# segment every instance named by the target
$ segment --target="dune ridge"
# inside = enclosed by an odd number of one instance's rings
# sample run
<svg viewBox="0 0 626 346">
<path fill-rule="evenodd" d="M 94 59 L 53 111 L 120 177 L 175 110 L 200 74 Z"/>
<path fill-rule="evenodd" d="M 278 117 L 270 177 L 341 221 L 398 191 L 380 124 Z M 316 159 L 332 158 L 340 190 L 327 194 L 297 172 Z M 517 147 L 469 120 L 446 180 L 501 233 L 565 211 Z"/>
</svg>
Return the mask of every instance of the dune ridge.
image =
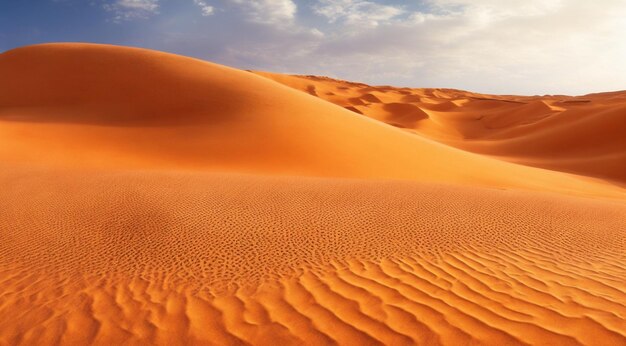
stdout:
<svg viewBox="0 0 626 346">
<path fill-rule="evenodd" d="M 626 195 L 619 183 L 622 175 L 619 157 L 622 93 L 546 98 L 480 95 L 457 90 L 375 87 L 323 78 L 250 73 L 194 59 L 142 49 L 90 44 L 48 44 L 21 48 L 0 54 L 0 247 L 0 345 L 54 344 L 267 345 L 416 345 L 626 345 Z M 538 162 L 558 153 L 559 141 L 594 130 L 607 132 L 584 143 L 599 145 L 579 154 L 577 164 L 588 165 L 593 156 L 608 163 L 591 169 L 572 169 L 565 158 L 578 152 L 568 145 L 551 168 Z M 548 153 L 520 144 L 524 141 L 542 143 Z M 480 112 L 487 114 L 480 126 L 469 120 Z M 492 152 L 478 143 L 489 139 Z M 514 142 L 526 151 L 513 151 Z"/>
</svg>

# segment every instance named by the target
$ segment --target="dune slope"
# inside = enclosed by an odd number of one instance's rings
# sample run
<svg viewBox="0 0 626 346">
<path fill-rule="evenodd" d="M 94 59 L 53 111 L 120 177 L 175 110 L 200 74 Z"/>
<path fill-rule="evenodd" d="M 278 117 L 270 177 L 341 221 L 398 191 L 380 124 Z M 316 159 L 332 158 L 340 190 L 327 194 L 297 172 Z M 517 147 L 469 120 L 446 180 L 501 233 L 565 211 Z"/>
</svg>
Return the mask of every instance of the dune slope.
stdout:
<svg viewBox="0 0 626 346">
<path fill-rule="evenodd" d="M 475 344 L 500 345 L 618 345 L 626 343 L 626 201 L 624 189 L 600 179 L 525 166 L 469 152 L 437 142 L 434 134 L 429 138 L 403 130 L 433 118 L 434 109 L 451 109 L 466 101 L 437 102 L 446 92 L 431 90 L 431 109 L 395 100 L 375 90 L 344 108 L 318 98 L 324 89 L 305 87 L 307 94 L 255 74 L 184 57 L 148 50 L 89 44 L 50 44 L 20 48 L 0 55 L 0 344 L 31 344 L 288 345 L 452 345 Z M 441 137 L 460 131 L 453 122 L 438 122 Z M 368 103 L 377 115 L 368 118 L 355 112 Z M 566 107 L 549 103 L 526 104 L 533 109 Z M 506 128 L 511 119 L 493 119 L 493 123 Z M 619 113 L 619 101 L 605 106 Z M 607 156 L 615 148 L 607 141 Z"/>
<path fill-rule="evenodd" d="M 257 72 L 258 74 L 293 88 L 334 103 L 354 112 L 379 120 L 414 133 L 467 151 L 489 155 L 512 162 L 601 178 L 623 185 L 626 181 L 626 138 L 623 134 L 626 129 L 626 91 L 595 94 L 576 97 L 564 96 L 495 96 L 448 89 L 420 89 L 373 86 L 314 76 L 294 76 Z"/>
<path fill-rule="evenodd" d="M 584 183 L 578 178 L 506 163 L 463 152 L 368 119 L 252 74 L 193 59 L 146 50 L 96 45 L 58 44 L 26 47 L 3 53 L 0 59 L 0 74 L 5 77 L 0 88 L 0 133 L 8 145 L 0 147 L 0 158 L 6 162 L 40 162 L 53 165 L 70 166 L 197 169 L 272 174 L 374 178 L 387 178 L 466 183 L 503 188 L 514 187 L 596 195 L 601 194 L 612 195 L 613 191 L 590 181 Z"/>
</svg>

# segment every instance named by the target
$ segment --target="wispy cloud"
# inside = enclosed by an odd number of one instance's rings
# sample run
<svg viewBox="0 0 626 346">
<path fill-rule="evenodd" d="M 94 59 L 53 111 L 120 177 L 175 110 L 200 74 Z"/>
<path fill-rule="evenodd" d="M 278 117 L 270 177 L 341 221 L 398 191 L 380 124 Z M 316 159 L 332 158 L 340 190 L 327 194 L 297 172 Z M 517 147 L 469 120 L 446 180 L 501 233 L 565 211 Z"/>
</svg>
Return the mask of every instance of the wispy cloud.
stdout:
<svg viewBox="0 0 626 346">
<path fill-rule="evenodd" d="M 381 20 L 374 25 L 333 30 L 313 53 L 311 60 L 324 67 L 331 74 L 350 79 L 362 79 L 368 82 L 424 86 L 455 87 L 495 93 L 581 93 L 611 89 L 624 89 L 626 77 L 626 42 L 621 38 L 626 29 L 626 2 L 619 0 L 606 0 L 599 4 L 581 0 L 431 0 L 428 7 L 407 12 L 390 20 Z M 339 23 L 359 8 L 337 6 L 325 15 Z M 319 0 L 315 6 L 324 6 L 331 2 L 350 2 L 350 0 Z M 366 20 L 361 17 L 353 15 L 354 20 Z"/>
<path fill-rule="evenodd" d="M 113 20 L 118 21 L 141 18 L 145 18 L 158 13 L 159 7 L 159 0 L 116 0 L 109 3 L 105 3 L 103 6 L 104 9 L 114 14 Z"/>
<path fill-rule="evenodd" d="M 116 21 L 148 17 L 161 12 L 153 21 L 146 21 L 140 35 L 135 35 L 138 44 L 195 56 L 237 67 L 309 74 L 320 74 L 378 84 L 391 84 L 430 87 L 449 87 L 493 93 L 578 93 L 626 88 L 626 42 L 622 39 L 626 28 L 626 0 L 603 0 L 601 4 L 584 0 L 429 0 L 411 2 L 396 0 L 194 0 L 162 2 L 162 9 L 157 0 L 108 0 L 105 9 L 113 14 Z M 197 16 L 199 11 L 204 16 L 214 15 L 209 21 L 194 21 L 191 15 Z"/>
<path fill-rule="evenodd" d="M 297 9 L 296 3 L 291 0 L 228 0 L 232 3 L 238 6 L 242 11 L 247 19 L 254 22 L 264 24 L 280 25 L 291 24 L 294 20 Z"/>
<path fill-rule="evenodd" d="M 202 16 L 210 16 L 214 14 L 214 7 L 208 4 L 204 1 L 200 0 L 193 0 L 196 5 L 200 8 Z"/>
<path fill-rule="evenodd" d="M 405 12 L 400 6 L 383 5 L 372 1 L 358 0 L 320 0 L 312 6 L 316 14 L 326 17 L 332 23 L 339 22 L 350 25 L 354 25 L 377 26 L 379 23 L 388 21 Z"/>
</svg>

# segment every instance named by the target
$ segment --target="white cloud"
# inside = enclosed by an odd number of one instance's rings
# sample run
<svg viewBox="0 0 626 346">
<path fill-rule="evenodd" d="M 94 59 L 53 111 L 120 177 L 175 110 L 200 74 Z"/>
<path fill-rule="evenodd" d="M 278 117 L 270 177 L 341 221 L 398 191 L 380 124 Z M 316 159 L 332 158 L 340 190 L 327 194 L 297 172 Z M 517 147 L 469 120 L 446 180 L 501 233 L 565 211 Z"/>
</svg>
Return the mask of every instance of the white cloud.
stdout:
<svg viewBox="0 0 626 346">
<path fill-rule="evenodd" d="M 377 26 L 379 23 L 388 21 L 401 14 L 405 11 L 398 7 L 380 4 L 375 2 L 363 0 L 319 0 L 313 7 L 314 12 L 319 15 L 326 17 L 331 23 L 340 22 L 344 24 L 370 26 Z"/>
<path fill-rule="evenodd" d="M 214 7 L 209 5 L 204 1 L 200 0 L 194 0 L 194 3 L 198 6 L 199 6 L 201 10 L 202 16 L 209 16 L 213 15 L 214 11 Z"/>
<path fill-rule="evenodd" d="M 565 0 L 509 0 L 505 1 L 499 0 L 431 0 L 430 3 L 444 12 L 452 12 L 469 13 L 484 12 L 493 17 L 519 17 L 543 15 L 556 10 L 565 5 Z"/>
<path fill-rule="evenodd" d="M 105 3 L 102 7 L 106 10 L 113 13 L 115 21 L 128 20 L 140 18 L 145 18 L 158 13 L 159 5 L 159 0 L 117 0 L 111 3 Z"/>
<path fill-rule="evenodd" d="M 318 74 L 369 83 L 422 87 L 448 87 L 488 93 L 513 93 L 520 94 L 553 93 L 577 94 L 626 88 L 626 41 L 622 38 L 626 28 L 626 0 L 604 0 L 600 3 L 582 0 L 425 0 L 418 6 L 397 0 L 398 6 L 387 0 L 344 0 L 222 0 L 195 0 L 195 5 L 221 3 L 220 15 L 206 21 L 194 21 L 184 16 L 197 16 L 197 11 L 172 11 L 171 17 L 164 9 L 156 21 L 144 22 L 153 28 L 144 30 L 141 38 L 134 38 L 136 44 L 193 56 L 240 68 L 304 74 Z"/>
<path fill-rule="evenodd" d="M 229 0 L 233 3 L 240 7 L 250 21 L 263 24 L 279 25 L 288 25 L 293 22 L 297 9 L 297 5 L 291 0 Z"/>
<path fill-rule="evenodd" d="M 385 21 L 379 21 L 377 26 L 350 27 L 345 30 L 334 30 L 312 55 L 311 60 L 324 67 L 329 73 L 343 78 L 362 80 L 370 83 L 461 88 L 492 93 L 584 93 L 595 91 L 626 88 L 626 73 L 625 60 L 626 42 L 622 37 L 626 29 L 626 0 L 604 0 L 601 4 L 580 0 L 430 0 L 431 9 L 426 13 L 416 11 Z M 338 7 L 324 15 L 331 20 L 349 25 L 346 15 L 357 10 L 353 7 Z M 318 0 L 318 6 L 328 5 L 329 0 Z"/>
</svg>

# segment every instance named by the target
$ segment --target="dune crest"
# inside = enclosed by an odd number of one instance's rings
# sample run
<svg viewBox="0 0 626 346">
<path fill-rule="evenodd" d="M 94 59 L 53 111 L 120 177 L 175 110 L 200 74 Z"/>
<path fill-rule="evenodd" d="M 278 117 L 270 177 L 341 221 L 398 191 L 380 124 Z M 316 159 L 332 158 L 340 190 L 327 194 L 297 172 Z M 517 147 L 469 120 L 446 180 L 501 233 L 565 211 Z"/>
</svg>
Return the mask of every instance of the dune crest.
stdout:
<svg viewBox="0 0 626 346">
<path fill-rule="evenodd" d="M 620 141 L 612 128 L 621 126 L 622 94 L 546 98 L 496 97 L 453 90 L 376 87 L 321 78 L 250 73 L 190 58 L 141 49 L 91 44 L 48 44 L 19 48 L 0 55 L 0 343 L 12 345 L 52 344 L 267 345 L 436 345 L 489 344 L 619 345 L 626 343 L 626 191 L 615 183 L 621 180 Z M 527 144 L 536 141 L 556 155 L 563 142 L 549 136 L 564 132 L 563 139 L 592 130 L 607 131 L 607 139 L 589 138 L 598 146 L 580 154 L 578 164 L 585 165 L 595 156 L 607 166 L 573 170 L 562 157 L 552 167 L 541 162 L 551 156 Z M 569 146 L 561 152 L 573 155 L 575 149 Z"/>
</svg>

